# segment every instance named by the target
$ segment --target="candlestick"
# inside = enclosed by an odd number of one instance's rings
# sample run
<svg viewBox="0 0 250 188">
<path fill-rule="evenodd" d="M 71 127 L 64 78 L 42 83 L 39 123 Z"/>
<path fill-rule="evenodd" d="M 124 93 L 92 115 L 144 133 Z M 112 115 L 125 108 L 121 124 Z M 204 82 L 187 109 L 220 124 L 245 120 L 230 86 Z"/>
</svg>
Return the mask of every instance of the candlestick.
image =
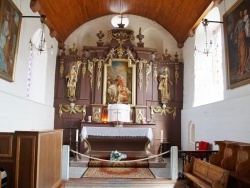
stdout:
<svg viewBox="0 0 250 188">
<path fill-rule="evenodd" d="M 78 142 L 78 129 L 76 129 L 76 142 Z"/>
<path fill-rule="evenodd" d="M 160 142 L 163 143 L 163 130 L 161 130 L 161 138 Z"/>
</svg>

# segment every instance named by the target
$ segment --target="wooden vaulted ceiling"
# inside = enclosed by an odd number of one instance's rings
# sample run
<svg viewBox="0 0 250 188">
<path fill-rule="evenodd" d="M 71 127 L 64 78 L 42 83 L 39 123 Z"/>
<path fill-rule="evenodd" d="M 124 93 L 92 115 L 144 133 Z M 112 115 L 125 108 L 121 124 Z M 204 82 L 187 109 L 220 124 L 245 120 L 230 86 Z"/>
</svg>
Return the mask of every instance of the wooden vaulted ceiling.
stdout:
<svg viewBox="0 0 250 188">
<path fill-rule="evenodd" d="M 192 35 L 194 30 L 212 7 L 216 4 L 220 3 L 223 0 L 196 0 L 192 1 L 188 0 L 31 0 L 30 7 L 33 12 L 39 12 L 40 15 L 46 15 L 46 24 L 50 30 L 51 37 L 55 37 L 59 43 L 59 47 L 63 47 L 64 42 L 73 31 L 83 24 L 96 18 L 112 14 L 130 14 L 145 17 L 156 22 L 165 28 L 175 39 L 177 41 L 178 47 L 182 47 L 187 38 Z"/>
</svg>

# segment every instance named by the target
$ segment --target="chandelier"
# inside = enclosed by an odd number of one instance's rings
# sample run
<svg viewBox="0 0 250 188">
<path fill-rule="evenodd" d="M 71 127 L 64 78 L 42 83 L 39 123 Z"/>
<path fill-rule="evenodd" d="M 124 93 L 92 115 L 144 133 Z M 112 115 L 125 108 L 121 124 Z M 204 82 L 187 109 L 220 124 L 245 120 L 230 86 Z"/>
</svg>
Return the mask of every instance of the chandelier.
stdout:
<svg viewBox="0 0 250 188">
<path fill-rule="evenodd" d="M 211 52 L 212 54 L 212 50 L 213 44 L 211 39 L 208 43 L 208 33 L 207 29 L 208 25 L 209 22 L 216 23 L 222 23 L 224 22 L 214 21 L 210 21 L 206 19 L 204 19 L 203 18 L 202 23 L 204 27 L 205 37 L 205 47 L 203 51 L 200 50 L 196 48 L 196 45 L 195 47 L 195 51 L 202 53 L 208 56 Z"/>
<path fill-rule="evenodd" d="M 114 16 L 111 20 L 111 25 L 112 23 L 113 27 L 123 28 L 128 26 L 129 22 L 129 19 L 125 16 L 121 14 L 119 15 Z"/>
<path fill-rule="evenodd" d="M 53 45 L 52 43 L 48 49 L 47 47 L 45 37 L 45 25 L 46 17 L 45 15 L 41 15 L 40 18 L 41 23 L 41 27 L 39 37 L 36 42 L 33 42 L 31 38 L 29 44 L 31 49 L 35 49 L 37 51 L 41 54 L 43 52 L 48 50 L 53 49 Z M 50 52 L 53 53 L 53 51 Z"/>
</svg>

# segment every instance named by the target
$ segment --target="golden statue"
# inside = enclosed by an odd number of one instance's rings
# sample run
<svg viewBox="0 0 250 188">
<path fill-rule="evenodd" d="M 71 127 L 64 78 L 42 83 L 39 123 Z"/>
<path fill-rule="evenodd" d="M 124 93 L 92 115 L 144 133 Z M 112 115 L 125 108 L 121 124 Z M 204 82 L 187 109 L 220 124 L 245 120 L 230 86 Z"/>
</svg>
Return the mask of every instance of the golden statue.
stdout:
<svg viewBox="0 0 250 188">
<path fill-rule="evenodd" d="M 71 65 L 70 70 L 66 76 L 68 92 L 68 94 L 67 94 L 71 101 L 74 101 L 75 99 L 76 85 L 78 78 L 78 70 L 81 63 L 79 60 L 78 62 Z"/>
<path fill-rule="evenodd" d="M 172 83 L 170 79 L 170 75 L 167 67 L 165 67 L 163 72 L 160 76 L 159 74 L 159 84 L 158 88 L 161 92 L 161 101 L 163 104 L 168 103 L 168 102 L 171 98 L 170 97 L 170 85 L 172 85 Z"/>
</svg>

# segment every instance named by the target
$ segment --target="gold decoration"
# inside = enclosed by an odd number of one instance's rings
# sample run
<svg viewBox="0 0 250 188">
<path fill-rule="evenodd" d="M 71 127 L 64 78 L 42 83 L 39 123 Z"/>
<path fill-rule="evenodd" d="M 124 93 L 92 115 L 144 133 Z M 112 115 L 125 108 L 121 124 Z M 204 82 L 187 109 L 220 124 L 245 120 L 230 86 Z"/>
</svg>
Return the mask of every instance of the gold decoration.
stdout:
<svg viewBox="0 0 250 188">
<path fill-rule="evenodd" d="M 116 40 L 117 41 L 119 45 L 117 49 L 115 50 L 117 50 L 117 54 L 119 58 L 122 58 L 123 54 L 124 54 L 125 50 L 122 46 L 123 45 L 125 41 L 130 40 L 134 40 L 134 33 L 131 31 L 128 35 L 127 33 L 123 31 L 117 32 L 112 32 L 112 30 L 109 30 L 108 33 L 108 42 L 110 43 L 112 39 Z M 107 60 L 106 58 L 105 62 Z"/>
<path fill-rule="evenodd" d="M 112 31 L 110 30 L 108 30 L 108 42 L 110 43 L 113 37 L 112 35 Z"/>
<path fill-rule="evenodd" d="M 136 117 L 136 123 L 143 123 L 144 115 L 143 117 L 142 110 L 138 110 L 138 113 Z"/>
<path fill-rule="evenodd" d="M 175 66 L 175 84 L 179 83 L 178 82 L 179 74 L 178 69 L 179 71 L 179 67 L 177 63 Z"/>
<path fill-rule="evenodd" d="M 86 105 L 75 105 L 75 103 L 70 103 L 69 105 L 67 104 L 65 105 L 59 104 L 59 117 L 62 117 L 63 112 L 68 112 L 66 113 L 73 114 L 71 113 L 76 114 L 82 112 L 83 116 L 83 119 L 85 119 L 86 113 Z"/>
<path fill-rule="evenodd" d="M 125 51 L 123 47 L 122 48 L 122 44 L 125 43 L 123 42 L 127 40 L 125 40 L 117 39 L 118 43 L 119 43 L 119 47 L 117 49 L 117 54 L 119 58 L 123 58 L 122 57 Z"/>
<path fill-rule="evenodd" d="M 168 114 L 173 114 L 173 118 L 175 119 L 176 115 L 176 107 L 166 107 L 165 103 L 164 105 L 163 103 L 163 107 L 159 106 L 152 106 L 154 105 L 150 106 L 150 107 L 151 122 L 153 122 L 153 119 L 154 113 L 157 113 L 161 115 L 165 115 L 166 116 Z"/>
<path fill-rule="evenodd" d="M 93 84 L 93 75 L 94 63 L 89 60 L 88 61 L 88 70 L 90 73 L 90 84 L 92 90 Z"/>
<path fill-rule="evenodd" d="M 141 91 L 142 83 L 143 74 L 142 71 L 143 65 L 142 61 L 139 61 L 138 70 L 138 78 L 139 82 L 138 80 L 139 88 Z"/>
<path fill-rule="evenodd" d="M 59 73 L 60 71 L 60 76 L 62 77 L 64 70 L 64 59 L 60 59 L 60 64 L 61 62 Z"/>
<path fill-rule="evenodd" d="M 69 53 L 77 52 L 78 51 L 75 46 L 75 43 L 73 43 L 73 47 L 71 48 L 69 48 Z"/>
<path fill-rule="evenodd" d="M 82 77 L 84 78 L 85 75 L 87 70 L 86 66 L 86 62 L 83 62 L 82 71 Z"/>
<path fill-rule="evenodd" d="M 70 69 L 67 75 L 66 76 L 68 92 L 67 95 L 68 96 L 70 101 L 72 101 L 72 102 L 76 100 L 75 94 L 76 90 L 76 86 L 78 79 L 78 71 L 80 66 L 82 62 L 80 61 L 75 62 L 77 63 L 72 63 L 70 67 Z"/>
<path fill-rule="evenodd" d="M 101 76 L 101 71 L 102 65 L 104 61 L 103 59 L 99 58 L 100 59 L 94 58 L 93 57 L 93 61 L 94 63 L 98 62 L 97 67 L 98 68 L 97 73 L 97 88 L 99 89 L 101 84 L 101 80 L 100 82 Z"/>
<path fill-rule="evenodd" d="M 96 109 L 93 115 L 93 121 L 96 122 L 100 122 L 101 118 L 101 113 L 100 109 Z"/>
<path fill-rule="evenodd" d="M 154 63 L 153 66 L 154 71 L 153 72 L 153 76 L 156 82 L 157 80 L 158 75 L 157 68 L 157 63 Z"/>
<path fill-rule="evenodd" d="M 151 68 L 152 70 L 151 66 L 152 65 L 147 63 L 145 64 L 146 66 L 146 91 L 147 93 L 149 82 L 149 75 L 151 72 Z"/>
<path fill-rule="evenodd" d="M 135 60 L 136 63 L 138 63 L 138 78 L 139 82 L 138 80 L 139 89 L 141 90 L 142 86 L 143 73 L 142 68 L 143 70 L 143 64 L 147 64 L 147 60 L 143 59 L 141 60 Z"/>
<path fill-rule="evenodd" d="M 171 98 L 170 93 L 171 95 L 170 89 L 171 91 L 170 86 L 172 86 L 172 82 L 170 76 L 169 70 L 168 67 L 164 67 L 164 68 L 163 72 L 159 75 L 159 81 L 158 90 L 160 90 L 161 96 L 161 101 L 163 104 L 168 103 Z"/>
<path fill-rule="evenodd" d="M 122 38 L 126 38 L 126 40 L 131 39 L 129 40 L 134 40 L 134 32 L 133 31 L 129 34 L 125 33 L 127 32 L 119 31 L 121 32 L 113 33 L 111 31 L 111 34 L 112 38 L 117 40 L 118 37 Z"/>
</svg>

